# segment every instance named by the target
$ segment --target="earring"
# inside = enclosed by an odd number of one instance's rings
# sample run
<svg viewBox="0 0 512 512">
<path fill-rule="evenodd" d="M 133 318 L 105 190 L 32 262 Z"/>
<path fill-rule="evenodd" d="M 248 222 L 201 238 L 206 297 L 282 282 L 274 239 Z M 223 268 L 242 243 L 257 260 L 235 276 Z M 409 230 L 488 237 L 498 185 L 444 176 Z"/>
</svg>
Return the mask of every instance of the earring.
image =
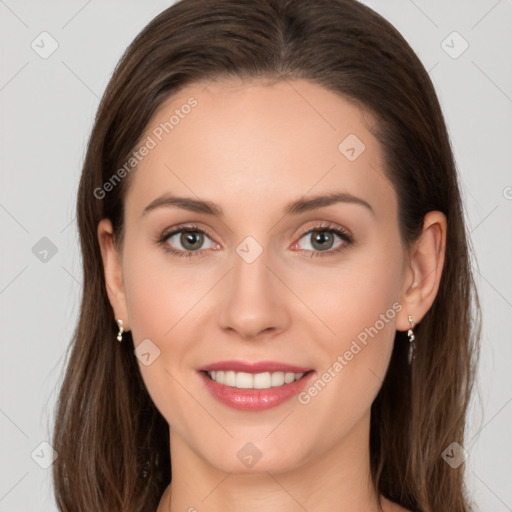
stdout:
<svg viewBox="0 0 512 512">
<path fill-rule="evenodd" d="M 122 335 L 124 331 L 123 322 L 121 319 L 117 319 L 117 323 L 119 327 L 119 331 L 117 335 L 117 340 L 118 342 L 122 342 Z"/>
<path fill-rule="evenodd" d="M 415 341 L 414 343 L 415 337 L 413 331 L 414 327 L 414 323 L 411 315 L 409 315 L 409 320 L 411 327 L 408 331 L 409 343 L 408 360 L 409 364 L 409 366 L 414 358 L 415 360 Z"/>
</svg>

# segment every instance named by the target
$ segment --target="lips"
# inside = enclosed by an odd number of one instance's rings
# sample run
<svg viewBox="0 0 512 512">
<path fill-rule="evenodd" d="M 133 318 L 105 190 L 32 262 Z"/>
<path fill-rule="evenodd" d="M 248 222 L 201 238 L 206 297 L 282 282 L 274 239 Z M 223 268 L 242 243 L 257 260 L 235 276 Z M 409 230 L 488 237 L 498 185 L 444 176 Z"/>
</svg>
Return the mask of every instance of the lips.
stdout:
<svg viewBox="0 0 512 512">
<path fill-rule="evenodd" d="M 253 362 L 231 361 L 223 361 L 204 366 L 198 371 L 204 384 L 213 397 L 222 403 L 236 409 L 248 411 L 259 411 L 275 407 L 297 395 L 312 379 L 315 372 L 309 368 L 271 361 Z"/>
</svg>

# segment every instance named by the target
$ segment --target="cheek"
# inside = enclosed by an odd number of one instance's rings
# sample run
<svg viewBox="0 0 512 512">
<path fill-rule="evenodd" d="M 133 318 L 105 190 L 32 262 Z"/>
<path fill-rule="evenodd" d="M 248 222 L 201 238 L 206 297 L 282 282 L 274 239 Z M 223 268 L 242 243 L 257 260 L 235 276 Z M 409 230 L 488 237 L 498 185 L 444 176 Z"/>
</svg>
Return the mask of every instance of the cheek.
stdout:
<svg viewBox="0 0 512 512">
<path fill-rule="evenodd" d="M 365 296 L 362 287 L 352 300 L 339 299 L 338 315 L 327 319 L 337 334 L 328 338 L 324 337 L 317 346 L 318 353 L 322 352 L 323 356 L 316 380 L 297 397 L 308 425 L 310 438 L 317 439 L 317 450 L 326 451 L 346 436 L 357 425 L 361 425 L 370 413 L 371 407 L 383 383 L 391 356 L 395 334 L 395 318 L 402 305 L 385 298 L 387 293 L 378 294 L 379 290 L 372 289 L 373 295 Z"/>
<path fill-rule="evenodd" d="M 131 330 L 135 348 L 139 346 L 148 346 L 150 364 L 146 365 L 138 361 L 141 374 L 149 394 L 156 406 L 168 422 L 179 427 L 182 419 L 187 417 L 190 407 L 194 406 L 189 396 L 179 384 L 183 382 L 182 370 L 197 365 L 191 358 L 201 341 L 201 333 L 196 327 L 196 318 L 200 313 L 201 301 L 211 287 L 211 276 L 204 275 L 194 267 L 184 270 L 183 265 L 173 264 L 165 253 L 161 255 L 153 249 L 139 249 L 143 244 L 129 243 L 127 239 L 124 264 L 124 282 Z"/>
<path fill-rule="evenodd" d="M 134 247 L 127 246 L 124 266 L 125 274 L 124 279 L 130 322 L 135 339 L 151 338 L 157 340 L 169 339 L 178 326 L 181 330 L 195 316 L 189 314 L 207 292 L 209 280 L 195 267 L 186 269 L 182 266 L 171 261 L 172 256 L 166 255 L 164 251 L 153 248 L 137 249 L 133 243 Z"/>
<path fill-rule="evenodd" d="M 301 293 L 309 298 L 309 304 L 332 332 L 325 331 L 325 336 L 316 336 L 318 352 L 323 354 L 318 384 L 304 395 L 303 403 L 309 402 L 313 413 L 319 417 L 327 413 L 332 416 L 323 420 L 350 424 L 357 420 L 371 405 L 381 386 L 387 370 L 393 347 L 396 319 L 403 306 L 399 303 L 403 260 L 399 240 L 387 241 L 381 239 L 380 244 L 359 252 L 345 261 L 336 272 L 321 269 L 304 281 Z M 320 289 L 316 283 L 325 283 Z"/>
<path fill-rule="evenodd" d="M 352 341 L 357 339 L 364 345 L 365 341 L 381 338 L 386 341 L 376 347 L 385 352 L 391 349 L 390 345 L 394 337 L 396 316 L 402 307 L 399 303 L 402 281 L 403 255 L 400 250 L 400 239 L 391 234 L 380 238 L 376 236 L 364 246 L 345 254 L 344 258 L 334 265 L 326 266 L 319 265 L 311 268 L 308 272 L 297 272 L 296 289 L 297 295 L 305 298 L 310 308 L 324 323 L 330 330 L 324 329 L 325 337 L 317 336 L 330 356 L 349 349 Z M 366 348 L 371 348 L 368 342 Z"/>
</svg>

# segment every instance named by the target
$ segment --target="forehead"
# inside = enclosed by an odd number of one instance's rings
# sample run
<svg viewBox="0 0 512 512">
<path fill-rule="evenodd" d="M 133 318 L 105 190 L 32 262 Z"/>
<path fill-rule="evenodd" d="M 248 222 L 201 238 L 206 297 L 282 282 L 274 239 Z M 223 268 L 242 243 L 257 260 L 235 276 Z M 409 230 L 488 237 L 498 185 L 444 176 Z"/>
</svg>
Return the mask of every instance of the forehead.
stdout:
<svg viewBox="0 0 512 512">
<path fill-rule="evenodd" d="M 167 192 L 212 200 L 225 206 L 226 211 L 244 206 L 246 210 L 270 211 L 272 205 L 284 204 L 305 195 L 337 191 L 344 191 L 364 198 L 378 210 L 396 206 L 395 191 L 384 175 L 382 151 L 379 143 L 369 129 L 375 123 L 371 116 L 343 97 L 320 86 L 304 80 L 271 82 L 257 81 L 244 82 L 226 81 L 192 84 L 166 100 L 154 114 L 141 141 L 151 148 L 135 168 L 126 200 L 126 208 L 140 212 L 155 197 Z"/>
</svg>

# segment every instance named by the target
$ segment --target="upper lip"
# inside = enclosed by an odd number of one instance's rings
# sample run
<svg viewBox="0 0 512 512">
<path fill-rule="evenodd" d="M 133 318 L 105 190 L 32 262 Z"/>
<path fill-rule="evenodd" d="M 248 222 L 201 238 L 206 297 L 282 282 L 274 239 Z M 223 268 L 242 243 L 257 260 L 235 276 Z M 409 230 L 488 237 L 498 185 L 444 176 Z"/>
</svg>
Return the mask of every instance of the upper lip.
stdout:
<svg viewBox="0 0 512 512">
<path fill-rule="evenodd" d="M 221 361 L 206 365 L 198 369 L 201 371 L 219 371 L 217 370 L 228 371 L 230 370 L 238 372 L 255 373 L 276 372 L 283 372 L 304 373 L 312 369 L 273 361 L 266 361 L 250 362 L 233 360 L 231 361 Z"/>
</svg>

